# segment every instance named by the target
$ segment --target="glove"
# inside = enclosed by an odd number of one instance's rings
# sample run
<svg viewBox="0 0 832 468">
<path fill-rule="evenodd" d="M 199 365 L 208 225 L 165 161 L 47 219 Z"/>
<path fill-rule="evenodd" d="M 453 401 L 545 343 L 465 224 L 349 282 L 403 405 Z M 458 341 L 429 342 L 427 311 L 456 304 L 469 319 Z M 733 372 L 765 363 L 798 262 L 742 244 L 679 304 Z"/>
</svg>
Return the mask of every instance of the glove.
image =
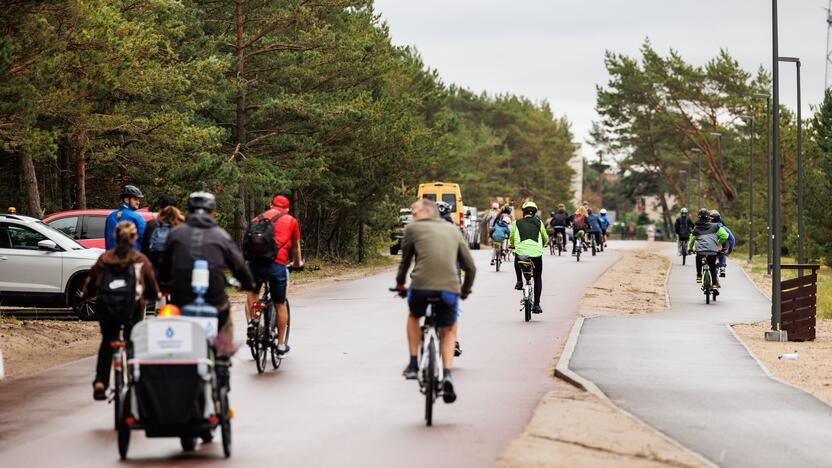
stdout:
<svg viewBox="0 0 832 468">
<path fill-rule="evenodd" d="M 460 298 L 463 300 L 468 299 L 466 298 L 470 295 L 470 291 L 462 291 L 460 295 Z"/>
</svg>

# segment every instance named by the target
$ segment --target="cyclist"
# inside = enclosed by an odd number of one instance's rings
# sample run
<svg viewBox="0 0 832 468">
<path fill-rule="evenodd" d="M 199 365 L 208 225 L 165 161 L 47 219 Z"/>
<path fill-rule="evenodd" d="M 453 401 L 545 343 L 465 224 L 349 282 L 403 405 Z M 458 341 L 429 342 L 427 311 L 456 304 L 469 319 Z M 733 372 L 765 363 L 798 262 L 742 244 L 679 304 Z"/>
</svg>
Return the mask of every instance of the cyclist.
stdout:
<svg viewBox="0 0 832 468">
<path fill-rule="evenodd" d="M 436 203 L 436 207 L 438 211 L 441 218 L 446 221 L 452 224 L 457 225 L 453 218 L 451 214 L 451 205 L 444 201 L 440 201 Z"/>
<path fill-rule="evenodd" d="M 226 291 L 225 273 L 228 268 L 239 282 L 241 290 L 250 291 L 254 289 L 254 280 L 239 250 L 230 235 L 218 225 L 216 219 L 216 201 L 213 194 L 206 192 L 193 192 L 187 202 L 188 214 L 185 223 L 172 230 L 168 238 L 162 257 L 160 272 L 161 282 L 170 286 L 170 303 L 179 307 L 192 303 L 196 298 L 191 285 L 192 273 L 195 259 L 208 261 L 209 275 L 209 286 L 204 298 L 206 303 L 215 307 L 218 312 L 218 327 L 221 335 L 227 338 L 233 336 L 232 322 L 230 318 L 231 308 Z"/>
<path fill-rule="evenodd" d="M 695 224 L 690 236 L 688 243 L 688 250 L 696 253 L 696 280 L 698 284 L 702 279 L 702 259 L 704 257 L 712 273 L 717 272 L 717 257 L 720 250 L 724 247 L 728 240 L 728 234 L 722 227 L 717 224 L 710 222 L 710 214 L 707 209 L 701 208 L 698 213 L 698 220 Z M 718 279 L 716 275 L 712 275 L 715 289 L 720 287 Z"/>
<path fill-rule="evenodd" d="M 607 232 L 610 226 L 610 222 L 607 216 L 607 211 L 604 207 L 600 211 L 599 222 L 601 229 L 601 233 L 603 242 L 605 248 L 607 245 Z"/>
<path fill-rule="evenodd" d="M 510 236 L 511 230 L 508 224 L 506 224 L 504 219 L 497 219 L 491 232 L 491 238 L 494 243 L 493 256 L 492 254 L 491 265 L 495 264 L 498 252 L 502 253 L 502 246 L 505 240 Z"/>
<path fill-rule="evenodd" d="M 596 244 L 600 244 L 602 241 L 601 234 L 602 236 L 602 231 L 600 223 L 599 218 L 589 207 L 587 210 L 587 217 L 588 231 L 589 235 L 595 238 Z"/>
<path fill-rule="evenodd" d="M 486 225 L 489 230 L 493 229 L 496 222 L 500 217 L 500 213 L 499 204 L 495 202 L 491 204 L 491 209 L 485 217 L 484 220 Z"/>
<path fill-rule="evenodd" d="M 244 244 L 244 252 L 256 283 L 255 290 L 248 293 L 245 315 L 248 324 L 247 335 L 253 337 L 256 324 L 252 322 L 252 306 L 258 299 L 261 285 L 268 280 L 272 302 L 276 305 L 278 339 L 277 354 L 283 358 L 289 353 L 290 347 L 285 344 L 286 330 L 290 319 L 286 302 L 289 273 L 288 266 L 291 257 L 294 269 L 302 267 L 302 259 L 299 224 L 296 219 L 288 213 L 290 206 L 288 198 L 279 194 L 272 199 L 271 208 L 254 219 L 249 226 Z M 255 245 L 258 235 L 267 244 L 261 250 Z"/>
<path fill-rule="evenodd" d="M 145 300 L 154 301 L 159 295 L 159 290 L 150 260 L 134 248 L 138 238 L 138 231 L 133 223 L 121 220 L 116 226 L 115 231 L 116 247 L 103 253 L 91 269 L 83 289 L 82 298 L 96 298 L 102 339 L 99 348 L 96 369 L 96 374 L 93 384 L 93 399 L 104 401 L 106 389 L 109 385 L 110 369 L 113 351 L 110 343 L 117 339 L 120 327 L 124 326 L 123 338 L 129 340 L 132 327 L 136 322 L 142 319 L 145 308 Z"/>
<path fill-rule="evenodd" d="M 184 217 L 177 207 L 177 201 L 175 197 L 169 196 L 164 196 L 159 201 L 159 211 L 155 219 L 147 222 L 142 243 L 145 249 L 145 253 L 153 264 L 154 272 L 158 277 L 161 255 L 164 250 L 168 235 L 173 228 L 184 222 Z"/>
<path fill-rule="evenodd" d="M 120 196 L 121 203 L 117 209 L 110 213 L 105 222 L 105 229 L 104 234 L 106 250 L 110 250 L 116 247 L 116 240 L 114 236 L 115 228 L 118 223 L 122 221 L 128 221 L 134 224 L 137 229 L 138 237 L 135 247 L 137 251 L 142 251 L 142 241 L 144 234 L 146 224 L 142 216 L 136 213 L 143 198 L 142 192 L 136 187 L 132 185 L 126 185 L 122 188 Z"/>
<path fill-rule="evenodd" d="M 690 235 L 694 227 L 694 223 L 690 219 L 688 215 L 688 209 L 683 207 L 680 211 L 680 215 L 675 222 L 675 230 L 678 240 L 678 249 L 677 255 L 681 256 L 688 247 L 687 246 Z"/>
<path fill-rule="evenodd" d="M 569 225 L 569 217 L 565 205 L 561 203 L 556 211 L 553 210 L 550 225 L 553 231 L 553 236 L 556 241 L 558 234 L 561 234 L 565 248 L 566 238 L 566 229 Z"/>
<path fill-rule="evenodd" d="M 543 312 L 540 306 L 540 299 L 542 292 L 542 272 L 543 266 L 542 257 L 544 248 L 548 243 L 548 236 L 542 221 L 536 216 L 538 209 L 537 205 L 531 201 L 527 201 L 522 206 L 523 218 L 516 221 L 510 236 L 510 244 L 515 250 L 515 264 L 516 280 L 515 289 L 519 290 L 523 288 L 523 279 L 521 269 L 516 256 L 525 256 L 530 258 L 534 266 L 534 280 L 535 284 L 533 313 L 539 314 Z"/>
<path fill-rule="evenodd" d="M 727 249 L 720 252 L 719 257 L 720 268 L 719 273 L 720 277 L 726 277 L 727 258 L 733 251 L 735 243 L 735 237 L 731 231 L 722 220 L 720 212 L 714 209 L 711 213 L 711 221 L 720 226 L 727 232 L 729 237 L 728 240 Z"/>
<path fill-rule="evenodd" d="M 435 305 L 436 323 L 439 329 L 442 360 L 444 369 L 443 398 L 447 404 L 457 400 L 451 373 L 457 330 L 457 311 L 459 299 L 466 299 L 470 293 L 476 273 L 476 267 L 467 245 L 456 229 L 437 217 L 436 203 L 429 200 L 420 200 L 412 204 L 413 222 L 406 227 L 402 244 L 402 258 L 396 278 L 396 288 L 402 295 L 406 294 L 410 311 L 407 322 L 407 333 L 409 353 L 409 362 L 402 375 L 407 379 L 416 379 L 418 370 L 417 353 L 420 342 L 420 318 L 425 315 L 429 298 L 439 298 L 440 302 Z M 411 274 L 410 291 L 405 286 L 407 273 L 415 258 L 415 265 Z M 465 271 L 464 282 L 460 285 L 458 277 L 458 263 Z"/>
<path fill-rule="evenodd" d="M 580 232 L 584 232 L 584 235 L 588 229 L 587 218 L 588 212 L 585 206 L 580 206 L 572 216 L 570 220 L 573 230 L 573 244 L 572 255 L 575 256 L 577 251 L 577 243 Z"/>
</svg>

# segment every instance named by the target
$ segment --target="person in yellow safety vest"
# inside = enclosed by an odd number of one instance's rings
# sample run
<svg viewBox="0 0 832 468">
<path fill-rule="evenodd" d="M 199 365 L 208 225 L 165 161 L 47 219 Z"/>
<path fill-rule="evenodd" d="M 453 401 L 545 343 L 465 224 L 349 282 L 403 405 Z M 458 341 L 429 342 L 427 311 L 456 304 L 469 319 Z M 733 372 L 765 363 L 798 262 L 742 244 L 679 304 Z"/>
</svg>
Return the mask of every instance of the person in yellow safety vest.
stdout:
<svg viewBox="0 0 832 468">
<path fill-rule="evenodd" d="M 522 206 L 523 218 L 516 221 L 513 226 L 510 237 L 510 245 L 515 251 L 515 269 L 517 282 L 514 289 L 520 290 L 523 286 L 521 269 L 517 258 L 528 257 L 534 265 L 534 271 L 533 275 L 535 288 L 533 313 L 542 313 L 540 302 L 542 291 L 542 258 L 545 247 L 549 240 L 544 223 L 536 215 L 538 211 L 537 205 L 531 201 L 527 201 Z"/>
</svg>

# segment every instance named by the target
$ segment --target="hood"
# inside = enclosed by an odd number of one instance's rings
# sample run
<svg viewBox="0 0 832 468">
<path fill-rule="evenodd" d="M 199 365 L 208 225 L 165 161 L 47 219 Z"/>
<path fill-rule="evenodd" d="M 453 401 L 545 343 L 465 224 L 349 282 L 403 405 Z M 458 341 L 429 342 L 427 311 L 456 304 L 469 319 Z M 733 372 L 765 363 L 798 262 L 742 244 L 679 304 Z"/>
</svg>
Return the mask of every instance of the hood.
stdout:
<svg viewBox="0 0 832 468">
<path fill-rule="evenodd" d="M 104 251 L 103 249 L 97 248 L 90 248 L 86 249 L 71 250 L 64 253 L 71 254 L 76 257 L 91 259 L 95 260 L 99 258 Z"/>
<path fill-rule="evenodd" d="M 192 213 L 188 215 L 186 222 L 189 226 L 200 228 L 209 228 L 218 226 L 216 219 L 210 215 L 206 213 Z"/>
<path fill-rule="evenodd" d="M 116 253 L 116 249 L 112 249 L 103 253 L 100 257 L 102 263 L 108 266 L 115 266 L 124 267 L 129 264 L 138 260 L 140 254 L 134 249 L 130 250 L 125 256 L 120 256 Z"/>
</svg>

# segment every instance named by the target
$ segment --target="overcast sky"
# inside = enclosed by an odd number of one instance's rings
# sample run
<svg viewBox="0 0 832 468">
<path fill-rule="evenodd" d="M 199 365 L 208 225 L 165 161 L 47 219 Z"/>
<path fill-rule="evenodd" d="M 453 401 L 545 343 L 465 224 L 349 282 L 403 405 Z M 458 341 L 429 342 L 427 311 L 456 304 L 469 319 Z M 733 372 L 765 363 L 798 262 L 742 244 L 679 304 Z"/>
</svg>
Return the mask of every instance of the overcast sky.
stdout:
<svg viewBox="0 0 832 468">
<path fill-rule="evenodd" d="M 595 113 L 595 84 L 606 84 L 607 75 L 603 65 L 603 54 L 606 49 L 636 55 L 645 37 L 649 37 L 654 47 L 663 54 L 672 46 L 690 63 L 703 64 L 725 47 L 745 70 L 755 72 L 761 65 L 771 70 L 771 2 L 767 0 L 581 0 L 376 0 L 376 9 L 388 23 L 395 44 L 416 46 L 428 66 L 435 68 L 446 83 L 455 83 L 478 92 L 522 94 L 534 100 L 547 100 L 557 115 L 566 115 L 572 123 L 576 141 L 584 144 L 584 156 L 593 153 L 584 143 Z M 800 56 L 802 62 L 804 115 L 821 99 L 824 86 L 827 0 L 780 0 L 780 56 Z M 796 103 L 794 65 L 784 63 L 781 67 L 781 103 L 791 107 Z"/>
</svg>

